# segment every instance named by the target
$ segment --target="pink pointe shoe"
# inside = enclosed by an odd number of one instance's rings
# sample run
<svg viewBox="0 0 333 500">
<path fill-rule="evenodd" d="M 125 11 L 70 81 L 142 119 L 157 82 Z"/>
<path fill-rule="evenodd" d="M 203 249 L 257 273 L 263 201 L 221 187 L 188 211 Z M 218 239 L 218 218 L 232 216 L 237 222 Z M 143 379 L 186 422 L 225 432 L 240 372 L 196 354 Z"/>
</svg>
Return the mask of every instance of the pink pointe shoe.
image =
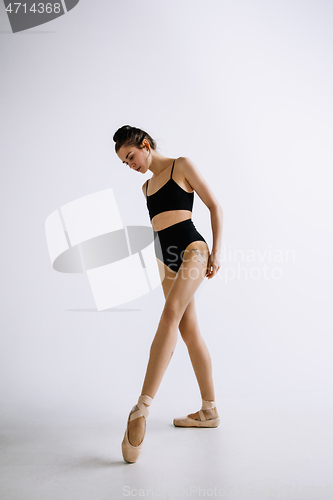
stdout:
<svg viewBox="0 0 333 500">
<path fill-rule="evenodd" d="M 204 410 L 212 409 L 216 407 L 215 401 L 210 401 L 202 400 L 202 407 L 199 411 L 200 420 L 196 420 L 188 416 L 184 416 L 173 419 L 173 425 L 181 427 L 210 427 L 208 428 L 217 427 L 220 423 L 220 417 L 215 418 L 207 419 L 203 411 Z"/>
<path fill-rule="evenodd" d="M 128 418 L 127 425 L 122 443 L 122 451 L 123 457 L 126 462 L 132 463 L 136 462 L 142 450 L 143 440 L 138 446 L 134 446 L 129 442 L 128 435 L 128 423 L 132 420 L 144 416 L 146 421 L 149 414 L 148 407 L 144 405 L 150 405 L 153 400 L 154 399 L 147 395 L 140 395 L 138 399 L 138 403 L 133 407 L 130 414 Z M 138 409 L 134 412 L 136 405 Z"/>
</svg>

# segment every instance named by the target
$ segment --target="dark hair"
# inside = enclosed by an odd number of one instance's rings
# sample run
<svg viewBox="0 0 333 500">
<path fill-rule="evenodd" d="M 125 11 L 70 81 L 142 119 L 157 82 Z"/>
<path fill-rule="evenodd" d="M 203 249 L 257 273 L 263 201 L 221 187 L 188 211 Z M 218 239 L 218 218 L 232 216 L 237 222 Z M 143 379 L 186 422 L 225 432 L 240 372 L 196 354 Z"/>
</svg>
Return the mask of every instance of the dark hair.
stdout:
<svg viewBox="0 0 333 500">
<path fill-rule="evenodd" d="M 115 148 L 116 154 L 122 146 L 134 146 L 139 149 L 143 149 L 142 142 L 146 138 L 152 149 L 156 150 L 156 143 L 154 139 L 146 132 L 138 128 L 127 125 L 124 125 L 115 132 L 113 136 L 113 139 L 115 143 Z"/>
</svg>

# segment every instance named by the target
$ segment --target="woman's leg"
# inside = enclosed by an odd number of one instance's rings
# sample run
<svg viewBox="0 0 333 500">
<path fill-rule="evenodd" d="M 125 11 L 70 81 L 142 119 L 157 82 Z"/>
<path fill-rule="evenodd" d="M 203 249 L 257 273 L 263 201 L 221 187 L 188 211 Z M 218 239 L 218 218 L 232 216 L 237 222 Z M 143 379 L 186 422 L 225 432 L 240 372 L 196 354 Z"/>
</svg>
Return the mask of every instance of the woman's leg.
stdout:
<svg viewBox="0 0 333 500">
<path fill-rule="evenodd" d="M 176 276 L 168 293 L 157 330 L 150 349 L 150 355 L 145 378 L 142 389 L 142 394 L 147 394 L 151 397 L 154 398 L 170 360 L 177 342 L 179 324 L 185 311 L 195 292 L 203 280 L 206 274 L 209 251 L 206 243 L 201 241 L 190 243 L 184 253 L 183 262 Z"/>
<path fill-rule="evenodd" d="M 180 332 L 183 339 L 186 344 L 199 387 L 202 399 L 210 401 L 215 401 L 211 358 L 206 343 L 201 335 L 197 318 L 195 304 L 194 295 L 186 309 L 179 325 Z M 203 410 L 206 418 L 215 418 L 219 417 L 216 407 L 215 409 Z M 200 420 L 199 413 L 198 412 L 187 415 L 191 418 Z"/>
<path fill-rule="evenodd" d="M 195 296 L 193 296 L 184 313 L 179 325 L 179 329 L 182 337 L 188 349 L 189 355 L 196 377 L 199 387 L 202 399 L 210 401 L 215 400 L 212 370 L 212 365 L 210 355 L 206 343 L 201 335 L 197 318 L 195 304 Z M 166 299 L 173 283 L 176 273 L 168 268 L 165 264 L 161 263 L 164 268 L 162 271 L 165 277 L 162 281 L 163 292 Z M 219 416 L 216 408 L 203 411 L 207 418 L 216 418 Z M 191 418 L 200 419 L 199 412 L 187 415 Z"/>
<path fill-rule="evenodd" d="M 179 325 L 179 329 L 182 337 L 188 349 L 190 358 L 197 380 L 199 386 L 202 399 L 210 401 L 215 400 L 212 372 L 212 365 L 210 355 L 206 343 L 201 335 L 197 318 L 195 304 L 195 297 L 194 295 L 186 308 Z M 165 298 L 166 299 L 173 283 L 176 273 L 164 264 L 160 264 L 165 267 L 162 270 L 164 277 L 162 281 L 162 286 Z M 210 410 L 203 410 L 207 417 L 211 413 L 215 415 L 214 411 Z"/>
<path fill-rule="evenodd" d="M 205 277 L 207 269 L 209 250 L 205 242 L 197 241 L 190 244 L 185 250 L 181 267 L 173 280 L 166 299 L 158 327 L 150 349 L 150 355 L 141 394 L 146 394 L 151 397 L 154 398 L 173 353 L 177 342 L 179 324 L 185 311 L 195 292 Z M 143 438 L 145 426 L 143 416 L 129 422 L 129 441 L 134 446 L 138 446 L 141 442 Z"/>
</svg>

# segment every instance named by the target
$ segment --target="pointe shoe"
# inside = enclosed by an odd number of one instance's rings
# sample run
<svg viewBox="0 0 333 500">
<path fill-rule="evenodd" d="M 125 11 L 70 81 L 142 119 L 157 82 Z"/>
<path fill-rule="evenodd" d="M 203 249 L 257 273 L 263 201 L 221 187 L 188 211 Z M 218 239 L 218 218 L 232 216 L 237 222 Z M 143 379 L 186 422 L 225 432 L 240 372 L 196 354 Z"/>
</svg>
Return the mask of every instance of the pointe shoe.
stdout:
<svg viewBox="0 0 333 500">
<path fill-rule="evenodd" d="M 134 446 L 129 442 L 128 435 L 128 422 L 139 417 L 144 416 L 146 420 L 149 414 L 148 407 L 144 404 L 150 405 L 153 400 L 154 399 L 147 395 L 141 395 L 138 399 L 138 403 L 133 407 L 130 414 L 128 418 L 127 425 L 122 443 L 122 452 L 124 460 L 130 463 L 135 463 L 137 460 L 142 450 L 143 440 L 138 446 Z M 138 409 L 134 412 L 136 405 Z"/>
<path fill-rule="evenodd" d="M 202 410 L 212 409 L 216 407 L 215 401 L 210 401 L 202 400 L 202 407 L 199 411 L 200 420 L 196 420 L 188 416 L 184 416 L 173 419 L 173 425 L 181 427 L 217 427 L 220 423 L 220 417 L 215 418 L 207 419 L 205 415 Z"/>
</svg>

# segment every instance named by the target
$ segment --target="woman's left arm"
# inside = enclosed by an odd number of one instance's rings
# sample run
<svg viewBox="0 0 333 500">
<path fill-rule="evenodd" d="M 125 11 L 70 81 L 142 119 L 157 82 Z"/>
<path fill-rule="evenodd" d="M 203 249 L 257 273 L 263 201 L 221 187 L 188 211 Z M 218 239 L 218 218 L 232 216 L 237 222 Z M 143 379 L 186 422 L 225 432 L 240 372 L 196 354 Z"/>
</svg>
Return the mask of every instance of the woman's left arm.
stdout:
<svg viewBox="0 0 333 500">
<path fill-rule="evenodd" d="M 222 240 L 223 222 L 223 211 L 221 206 L 210 187 L 193 161 L 186 157 L 182 157 L 179 161 L 179 168 L 181 168 L 186 179 L 210 211 L 213 239 L 212 251 L 209 258 L 206 276 L 210 279 L 217 273 L 220 267 L 220 256 Z"/>
</svg>

